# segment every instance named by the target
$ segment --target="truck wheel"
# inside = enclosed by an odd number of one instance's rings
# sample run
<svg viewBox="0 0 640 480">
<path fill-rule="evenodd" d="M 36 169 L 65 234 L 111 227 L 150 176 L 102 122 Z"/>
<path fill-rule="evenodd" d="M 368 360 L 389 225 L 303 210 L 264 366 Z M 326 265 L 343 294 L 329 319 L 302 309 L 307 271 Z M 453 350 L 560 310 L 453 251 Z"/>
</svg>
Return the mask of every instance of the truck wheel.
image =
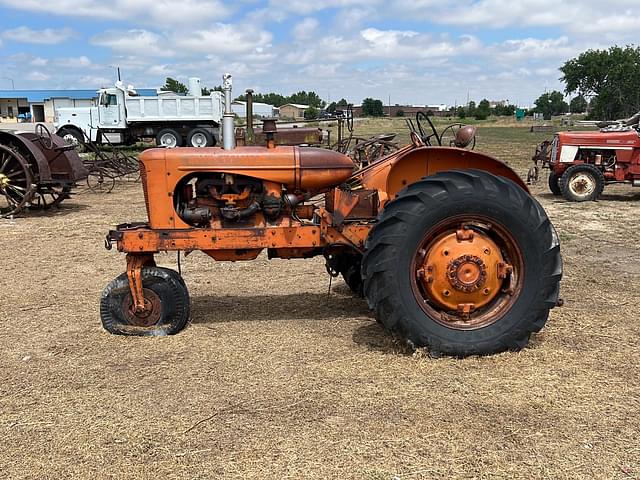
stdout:
<svg viewBox="0 0 640 480">
<path fill-rule="evenodd" d="M 73 145 L 78 152 L 81 153 L 85 151 L 85 147 L 84 138 L 83 134 L 79 131 L 73 128 L 66 128 L 62 127 L 57 133 L 68 145 Z"/>
<path fill-rule="evenodd" d="M 159 131 L 156 137 L 156 142 L 157 146 L 169 148 L 173 148 L 182 146 L 182 136 L 174 129 L 167 128 Z"/>
<path fill-rule="evenodd" d="M 187 139 L 187 146 L 200 148 L 213 146 L 215 143 L 212 134 L 205 129 L 201 128 L 195 128 L 189 132 Z"/>
<path fill-rule="evenodd" d="M 594 201 L 601 195 L 605 185 L 605 179 L 603 173 L 597 168 L 590 164 L 577 164 L 570 167 L 566 170 L 560 179 L 559 184 L 562 194 L 566 200 L 575 202 Z"/>
<path fill-rule="evenodd" d="M 396 199 L 387 204 L 367 240 L 363 263 L 364 294 L 378 321 L 395 335 L 414 347 L 427 347 L 432 355 L 446 354 L 460 357 L 491 354 L 506 350 L 519 350 L 527 344 L 531 333 L 539 331 L 545 325 L 550 309 L 557 305 L 562 268 L 558 237 L 544 210 L 534 198 L 510 180 L 477 170 L 443 172 L 424 178 L 401 191 Z"/>
<path fill-rule="evenodd" d="M 103 327 L 111 334 L 145 336 L 161 336 L 175 334 L 185 327 L 189 318 L 189 296 L 186 286 L 177 273 L 164 268 L 154 267 L 143 267 L 142 272 L 142 279 L 144 296 L 151 310 L 143 315 L 138 314 L 132 310 L 133 301 L 129 286 L 127 274 L 123 273 L 107 285 L 102 294 L 100 312 Z"/>
<path fill-rule="evenodd" d="M 549 174 L 548 181 L 548 185 L 550 190 L 553 195 L 558 196 L 562 194 L 559 183 L 560 177 L 553 171 L 552 170 Z"/>
</svg>

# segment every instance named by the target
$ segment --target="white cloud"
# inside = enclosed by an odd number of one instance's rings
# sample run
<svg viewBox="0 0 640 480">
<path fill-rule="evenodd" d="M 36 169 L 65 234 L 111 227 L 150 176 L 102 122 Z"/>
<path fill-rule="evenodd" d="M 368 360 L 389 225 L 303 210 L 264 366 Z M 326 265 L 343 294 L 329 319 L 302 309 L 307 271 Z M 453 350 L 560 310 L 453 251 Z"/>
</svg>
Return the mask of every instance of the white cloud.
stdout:
<svg viewBox="0 0 640 480">
<path fill-rule="evenodd" d="M 307 17 L 295 25 L 292 30 L 292 35 L 298 40 L 303 40 L 312 38 L 314 36 L 319 25 L 319 21 L 311 17 Z"/>
<path fill-rule="evenodd" d="M 167 47 L 163 37 L 153 32 L 142 29 L 123 30 L 108 30 L 91 38 L 91 44 L 109 48 L 117 52 L 121 52 L 128 53 L 162 57 L 172 56 L 174 53 L 171 49 Z"/>
<path fill-rule="evenodd" d="M 84 56 L 75 57 L 59 58 L 53 60 L 52 64 L 58 67 L 70 68 L 77 67 L 81 68 L 85 68 L 89 67 L 93 65 L 91 61 L 88 57 Z"/>
<path fill-rule="evenodd" d="M 52 77 L 51 76 L 42 72 L 38 71 L 31 71 L 33 72 L 29 72 L 26 76 L 27 79 L 30 80 L 38 82 L 42 82 L 50 79 Z"/>
<path fill-rule="evenodd" d="M 249 26 L 224 24 L 218 23 L 209 28 L 193 31 L 188 34 L 177 32 L 171 39 L 172 45 L 180 52 L 215 53 L 226 56 L 236 54 L 256 52 L 262 48 L 269 47 L 273 36 L 270 32 L 263 30 L 257 30 Z"/>
<path fill-rule="evenodd" d="M 557 58 L 555 59 L 568 58 L 577 53 L 576 46 L 570 44 L 568 37 L 564 36 L 554 39 L 543 39 L 529 38 L 509 40 L 493 46 L 494 54 L 497 56 L 510 61 L 516 60 L 525 61 L 530 61 L 540 59 Z"/>
<path fill-rule="evenodd" d="M 178 2 L 171 0 L 114 0 L 107 2 L 100 0 L 58 0 L 54 2 L 38 0 L 0 0 L 0 4 L 11 8 L 39 13 L 47 13 L 62 16 L 90 17 L 100 19 L 137 21 L 145 24 L 170 26 L 200 24 L 217 19 L 225 18 L 232 12 L 232 8 L 217 0 L 182 0 Z"/>
<path fill-rule="evenodd" d="M 36 57 L 29 61 L 30 65 L 34 66 L 38 66 L 40 67 L 45 66 L 48 64 L 49 60 L 41 57 Z"/>
<path fill-rule="evenodd" d="M 43 30 L 33 30 L 30 28 L 25 26 L 21 26 L 14 29 L 6 30 L 2 33 L 2 37 L 7 40 L 24 43 L 41 44 L 45 44 L 49 45 L 58 44 L 66 41 L 75 36 L 74 31 L 68 28 L 56 29 L 47 28 Z"/>
</svg>

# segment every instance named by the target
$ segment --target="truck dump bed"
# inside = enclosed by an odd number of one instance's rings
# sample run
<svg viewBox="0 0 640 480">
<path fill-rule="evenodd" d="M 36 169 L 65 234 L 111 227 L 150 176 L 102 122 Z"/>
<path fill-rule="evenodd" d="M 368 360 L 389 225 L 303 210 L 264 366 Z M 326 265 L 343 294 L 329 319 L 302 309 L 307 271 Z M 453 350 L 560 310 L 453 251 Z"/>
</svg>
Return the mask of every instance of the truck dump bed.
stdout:
<svg viewBox="0 0 640 480">
<path fill-rule="evenodd" d="M 127 96 L 125 102 L 127 113 L 127 122 L 174 121 L 186 121 L 199 120 L 208 121 L 221 119 L 223 112 L 221 93 L 214 92 L 209 96 L 202 96 L 196 97 L 192 96 L 160 95 L 156 97 L 147 97 L 141 96 L 137 97 Z"/>
</svg>

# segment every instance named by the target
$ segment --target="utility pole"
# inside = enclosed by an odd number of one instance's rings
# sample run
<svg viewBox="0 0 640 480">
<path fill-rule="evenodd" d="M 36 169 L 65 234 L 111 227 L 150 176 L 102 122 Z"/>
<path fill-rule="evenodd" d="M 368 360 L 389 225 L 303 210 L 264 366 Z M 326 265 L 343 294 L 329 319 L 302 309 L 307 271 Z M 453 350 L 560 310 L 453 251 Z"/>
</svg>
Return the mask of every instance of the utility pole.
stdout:
<svg viewBox="0 0 640 480">
<path fill-rule="evenodd" d="M 390 94 L 388 97 L 388 114 L 390 118 L 391 116 L 391 105 Z"/>
<path fill-rule="evenodd" d="M 8 77 L 2 77 L 0 78 L 6 79 L 11 81 L 12 86 L 12 90 L 15 90 L 15 86 L 14 81 L 12 78 Z"/>
</svg>

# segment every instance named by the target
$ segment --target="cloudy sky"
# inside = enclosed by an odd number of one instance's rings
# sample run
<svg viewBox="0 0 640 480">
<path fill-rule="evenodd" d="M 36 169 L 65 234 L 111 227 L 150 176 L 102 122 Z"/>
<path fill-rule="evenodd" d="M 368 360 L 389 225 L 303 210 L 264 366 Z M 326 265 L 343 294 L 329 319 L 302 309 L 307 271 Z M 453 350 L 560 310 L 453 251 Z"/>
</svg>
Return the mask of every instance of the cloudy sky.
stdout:
<svg viewBox="0 0 640 480">
<path fill-rule="evenodd" d="M 526 106 L 547 89 L 562 89 L 558 67 L 568 59 L 589 48 L 603 48 L 640 42 L 640 11 L 637 0 L 398 0 L 47 0 L 0 0 L 0 88 L 9 89 L 13 78 L 16 89 L 59 88 L 96 88 L 114 83 L 116 65 L 121 67 L 124 81 L 139 87 L 158 87 L 168 75 L 183 80 L 197 75 L 207 87 L 220 84 L 222 72 L 234 74 L 236 94 L 249 87 L 262 92 L 275 91 L 285 94 L 300 90 L 314 90 L 327 101 L 345 97 L 356 104 L 368 96 L 403 104 L 445 103 L 451 105 L 484 98 L 505 99 Z"/>
</svg>

